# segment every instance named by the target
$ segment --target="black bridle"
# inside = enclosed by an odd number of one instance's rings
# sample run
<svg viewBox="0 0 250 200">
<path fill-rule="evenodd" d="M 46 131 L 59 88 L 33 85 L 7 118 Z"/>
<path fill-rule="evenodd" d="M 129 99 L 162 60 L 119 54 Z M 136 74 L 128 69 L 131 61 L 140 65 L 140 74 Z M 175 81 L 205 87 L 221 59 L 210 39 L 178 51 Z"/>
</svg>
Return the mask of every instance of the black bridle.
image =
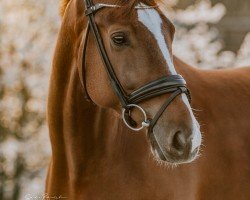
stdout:
<svg viewBox="0 0 250 200">
<path fill-rule="evenodd" d="M 83 38 L 83 54 L 82 69 L 80 69 L 80 75 L 81 81 L 84 86 L 85 91 L 87 98 L 91 100 L 89 96 L 87 91 L 85 74 L 83 71 L 86 67 L 85 60 L 87 44 L 88 39 L 90 30 L 91 29 L 93 34 L 95 38 L 98 49 L 112 86 L 123 108 L 122 116 L 125 123 L 129 128 L 133 130 L 138 131 L 144 128 L 144 127 L 148 127 L 148 134 L 154 141 L 157 145 L 161 157 L 165 160 L 166 158 L 157 139 L 153 133 L 153 128 L 163 113 L 172 101 L 180 94 L 185 93 L 190 101 L 190 95 L 188 90 L 186 87 L 186 83 L 181 75 L 176 75 L 164 76 L 161 78 L 149 83 L 138 89 L 130 94 L 126 94 L 114 71 L 104 46 L 103 41 L 94 18 L 95 13 L 101 9 L 107 7 L 120 7 L 116 5 L 98 4 L 94 4 L 92 0 L 85 0 L 85 14 L 88 18 L 88 22 L 86 30 L 86 34 Z M 153 118 L 154 119 L 148 119 L 145 111 L 137 104 L 146 100 L 167 93 L 171 93 L 170 97 L 167 99 Z M 136 129 L 136 122 L 131 118 L 130 114 L 131 108 L 136 108 L 140 110 L 143 114 L 145 118 L 142 123 L 142 127 Z M 154 7 L 147 6 L 137 7 L 137 9 L 151 9 Z"/>
</svg>

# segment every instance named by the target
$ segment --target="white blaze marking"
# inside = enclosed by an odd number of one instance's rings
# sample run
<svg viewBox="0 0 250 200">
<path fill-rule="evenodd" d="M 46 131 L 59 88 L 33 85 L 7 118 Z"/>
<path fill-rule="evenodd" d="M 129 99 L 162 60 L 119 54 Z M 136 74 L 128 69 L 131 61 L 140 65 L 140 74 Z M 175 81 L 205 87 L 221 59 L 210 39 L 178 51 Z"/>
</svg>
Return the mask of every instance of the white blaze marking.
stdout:
<svg viewBox="0 0 250 200">
<path fill-rule="evenodd" d="M 168 46 L 165 40 L 164 36 L 162 32 L 162 20 L 158 12 L 154 9 L 139 9 L 137 10 L 138 14 L 138 18 L 140 22 L 146 26 L 149 31 L 153 34 L 165 59 L 169 68 L 170 73 L 173 74 L 177 74 L 172 61 L 169 51 Z M 140 4 L 143 6 L 144 6 L 144 4 Z"/>
<path fill-rule="evenodd" d="M 158 12 L 154 9 L 138 9 L 138 19 L 142 24 L 146 26 L 149 31 L 153 34 L 166 61 L 169 68 L 170 73 L 173 74 L 177 74 L 172 61 L 169 51 L 168 46 L 165 40 L 164 36 L 162 32 L 162 20 Z M 184 103 L 185 103 L 189 110 L 192 121 L 193 130 L 192 147 L 192 151 L 193 151 L 198 147 L 201 145 L 201 139 L 202 141 L 199 124 L 193 114 L 191 107 L 185 94 L 183 94 L 182 97 Z M 140 4 L 143 5 L 145 4 Z"/>
<path fill-rule="evenodd" d="M 199 123 L 197 122 L 196 118 L 195 118 L 190 105 L 188 100 L 185 94 L 182 94 L 182 99 L 184 103 L 185 103 L 189 110 L 192 121 L 193 129 L 192 147 L 191 151 L 193 152 L 195 149 L 201 145 L 202 138 L 201 136 Z"/>
</svg>

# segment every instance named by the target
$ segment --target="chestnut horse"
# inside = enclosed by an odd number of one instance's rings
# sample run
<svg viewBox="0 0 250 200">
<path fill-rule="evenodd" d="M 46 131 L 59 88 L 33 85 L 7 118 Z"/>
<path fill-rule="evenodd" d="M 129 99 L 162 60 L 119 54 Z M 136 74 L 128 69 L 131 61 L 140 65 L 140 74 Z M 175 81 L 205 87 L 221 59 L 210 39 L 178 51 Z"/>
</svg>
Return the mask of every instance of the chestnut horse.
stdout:
<svg viewBox="0 0 250 200">
<path fill-rule="evenodd" d="M 143 199 L 172 200 L 214 200 L 249 199 L 250 193 L 250 68 L 219 70 L 201 70 L 188 65 L 172 55 L 171 45 L 174 33 L 174 27 L 153 1 L 147 0 L 138 1 L 134 0 L 121 1 L 109 0 L 98 1 L 110 5 L 120 5 L 116 7 L 103 8 L 94 15 L 95 22 L 100 32 L 106 51 L 117 77 L 124 89 L 128 94 L 148 83 L 165 76 L 172 76 L 180 73 L 185 79 L 192 96 L 192 106 L 198 110 L 197 115 L 204 137 L 202 156 L 195 161 L 201 142 L 200 127 L 193 113 L 186 94 L 179 94 L 166 108 L 153 128 L 153 134 L 158 140 L 159 150 L 148 136 L 146 127 L 137 134 L 126 126 L 121 119 L 121 104 L 114 91 L 97 47 L 93 32 L 86 33 L 88 19 L 85 15 L 85 5 L 83 0 L 64 0 L 63 20 L 55 52 L 51 77 L 48 104 L 48 119 L 49 129 L 52 146 L 52 155 L 46 183 L 46 192 L 50 197 L 65 198 L 75 200 L 82 199 L 95 200 L 102 199 L 139 200 Z M 171 94 L 162 94 L 139 103 L 148 116 L 152 119 Z M 132 110 L 131 117 L 137 122 L 142 121 L 139 111 Z M 84 99 L 86 95 L 90 98 L 90 102 Z M 182 164 L 172 168 L 167 166 Z"/>
</svg>

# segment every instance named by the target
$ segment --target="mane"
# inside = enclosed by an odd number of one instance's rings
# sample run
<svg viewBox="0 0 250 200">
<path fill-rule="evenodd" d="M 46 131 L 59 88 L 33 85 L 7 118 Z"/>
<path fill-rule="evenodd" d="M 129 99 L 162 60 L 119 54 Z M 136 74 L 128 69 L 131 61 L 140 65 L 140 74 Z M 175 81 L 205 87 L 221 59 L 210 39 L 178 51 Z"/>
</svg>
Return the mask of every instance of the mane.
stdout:
<svg viewBox="0 0 250 200">
<path fill-rule="evenodd" d="M 117 3 L 116 4 L 126 7 L 129 10 L 136 6 L 137 4 L 142 3 L 147 5 L 152 6 L 156 5 L 157 1 L 155 0 L 117 0 Z"/>
<path fill-rule="evenodd" d="M 62 17 L 64 14 L 68 4 L 70 1 L 71 0 L 60 0 L 60 16 Z"/>
<path fill-rule="evenodd" d="M 147 5 L 153 6 L 157 4 L 158 3 L 162 3 L 162 0 L 117 0 L 115 4 L 124 6 L 126 7 L 128 12 L 130 12 L 134 6 L 138 4 L 139 3 L 143 3 Z M 63 16 L 67 7 L 67 6 L 70 1 L 71 0 L 61 0 L 60 3 L 60 13 L 61 17 Z"/>
</svg>

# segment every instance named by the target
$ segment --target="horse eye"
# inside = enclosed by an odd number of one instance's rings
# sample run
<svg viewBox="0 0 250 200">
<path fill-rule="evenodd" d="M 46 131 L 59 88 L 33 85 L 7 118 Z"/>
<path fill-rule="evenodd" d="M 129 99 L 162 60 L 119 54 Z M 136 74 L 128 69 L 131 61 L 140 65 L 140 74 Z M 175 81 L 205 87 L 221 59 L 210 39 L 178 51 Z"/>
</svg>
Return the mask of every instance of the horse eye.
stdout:
<svg viewBox="0 0 250 200">
<path fill-rule="evenodd" d="M 124 34 L 113 34 L 112 36 L 112 40 L 114 44 L 119 46 L 126 45 L 127 44 L 127 40 Z"/>
</svg>

